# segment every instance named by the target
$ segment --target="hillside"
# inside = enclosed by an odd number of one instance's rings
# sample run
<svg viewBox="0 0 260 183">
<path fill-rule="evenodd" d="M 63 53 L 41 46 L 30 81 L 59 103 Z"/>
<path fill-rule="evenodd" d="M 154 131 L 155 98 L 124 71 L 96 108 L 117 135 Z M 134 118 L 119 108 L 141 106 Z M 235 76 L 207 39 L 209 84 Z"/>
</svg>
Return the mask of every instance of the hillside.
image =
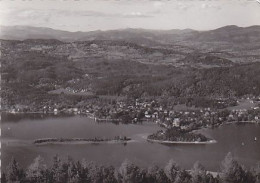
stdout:
<svg viewBox="0 0 260 183">
<path fill-rule="evenodd" d="M 243 27 L 231 26 L 222 27 L 214 30 L 204 31 L 198 31 L 189 29 L 179 30 L 158 30 L 136 29 L 125 29 L 104 31 L 76 32 L 71 32 L 39 27 L 17 26 L 1 26 L 0 39 L 9 40 L 43 39 L 55 39 L 66 42 L 81 41 L 102 41 L 106 40 L 114 42 L 124 42 L 136 44 L 140 46 L 157 48 L 170 49 L 175 51 L 179 51 L 187 53 L 193 52 L 194 50 L 205 53 L 209 53 L 215 56 L 230 60 L 234 62 L 251 62 L 260 61 L 260 26 Z M 175 56 L 179 59 L 179 55 Z"/>
<path fill-rule="evenodd" d="M 13 41 L 1 40 L 1 46 L 2 55 L 1 60 L 2 86 L 1 94 L 3 106 L 22 105 L 38 106 L 48 103 L 54 103 L 65 102 L 69 106 L 86 99 L 86 97 L 101 96 L 144 97 L 163 96 L 182 97 L 186 98 L 191 97 L 239 97 L 250 94 L 256 96 L 260 96 L 260 62 L 236 64 L 229 60 L 206 53 L 191 50 L 188 53 L 182 50 L 176 50 L 176 47 L 151 47 L 143 46 L 125 41 L 104 41 L 100 40 L 75 42 L 64 42 L 56 40 L 39 40 L 31 39 L 22 41 Z"/>
</svg>

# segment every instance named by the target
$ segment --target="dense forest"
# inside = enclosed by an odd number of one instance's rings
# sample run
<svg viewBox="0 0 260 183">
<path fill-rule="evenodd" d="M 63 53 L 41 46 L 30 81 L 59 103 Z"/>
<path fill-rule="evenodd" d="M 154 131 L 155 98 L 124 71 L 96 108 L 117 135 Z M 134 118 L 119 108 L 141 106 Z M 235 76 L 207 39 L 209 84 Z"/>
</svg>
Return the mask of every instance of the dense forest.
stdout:
<svg viewBox="0 0 260 183">
<path fill-rule="evenodd" d="M 188 130 L 180 130 L 177 128 L 167 128 L 164 133 L 162 130 L 158 131 L 157 132 L 153 134 L 148 136 L 148 139 L 164 141 L 171 141 L 188 142 L 196 142 L 194 141 L 201 142 L 205 142 L 211 140 L 201 134 L 197 134 L 193 133 Z"/>
<path fill-rule="evenodd" d="M 14 159 L 11 160 L 5 171 L 2 172 L 1 182 L 4 183 L 18 182 L 23 183 L 95 183 L 260 183 L 260 164 L 257 165 L 249 170 L 237 162 L 229 152 L 223 161 L 222 160 L 220 172 L 209 172 L 198 162 L 196 162 L 191 170 L 185 170 L 172 160 L 169 161 L 164 168 L 153 165 L 148 168 L 143 168 L 139 167 L 127 160 L 122 163 L 120 167 L 116 168 L 112 166 L 107 166 L 97 165 L 92 162 L 88 162 L 84 160 L 75 162 L 74 160 L 68 157 L 66 161 L 62 160 L 57 154 L 53 159 L 52 165 L 49 167 L 46 166 L 42 157 L 38 156 L 28 168 L 24 169 L 20 168 L 18 162 Z"/>
</svg>

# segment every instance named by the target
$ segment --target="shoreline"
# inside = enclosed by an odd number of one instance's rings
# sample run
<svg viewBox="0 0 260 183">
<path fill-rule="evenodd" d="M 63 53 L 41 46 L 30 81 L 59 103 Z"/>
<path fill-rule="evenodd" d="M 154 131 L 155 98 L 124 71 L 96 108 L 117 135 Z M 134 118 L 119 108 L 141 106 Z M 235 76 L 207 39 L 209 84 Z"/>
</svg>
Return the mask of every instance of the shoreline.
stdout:
<svg viewBox="0 0 260 183">
<path fill-rule="evenodd" d="M 237 124 L 237 125 L 244 124 L 260 124 L 260 122 L 256 121 L 236 121 L 232 122 L 227 122 L 223 123 L 224 125 Z"/>
<path fill-rule="evenodd" d="M 88 118 L 89 118 L 96 121 L 115 121 L 119 122 L 123 121 L 121 119 L 117 119 L 101 118 L 93 117 L 95 116 L 91 113 L 82 113 L 84 112 L 78 113 L 65 111 L 53 112 L 36 111 L 34 112 L 13 112 L 1 110 L 0 113 L 15 114 L 51 114 L 55 115 L 60 114 L 69 114 L 84 115 Z M 223 122 L 217 126 L 216 127 L 222 126 L 222 125 L 239 124 L 260 124 L 260 121 L 257 121 L 253 120 L 251 121 L 237 121 Z M 211 127 L 203 126 L 198 129 L 192 130 L 193 131 L 198 131 L 205 128 L 209 128 Z"/>
<path fill-rule="evenodd" d="M 160 140 L 156 140 L 147 138 L 146 140 L 149 142 L 155 143 L 166 144 L 185 144 L 190 145 L 194 144 L 197 145 L 212 144 L 217 143 L 217 141 L 215 140 L 211 140 L 203 142 L 195 141 L 189 141 L 191 142 L 187 141 L 174 141 Z"/>
</svg>

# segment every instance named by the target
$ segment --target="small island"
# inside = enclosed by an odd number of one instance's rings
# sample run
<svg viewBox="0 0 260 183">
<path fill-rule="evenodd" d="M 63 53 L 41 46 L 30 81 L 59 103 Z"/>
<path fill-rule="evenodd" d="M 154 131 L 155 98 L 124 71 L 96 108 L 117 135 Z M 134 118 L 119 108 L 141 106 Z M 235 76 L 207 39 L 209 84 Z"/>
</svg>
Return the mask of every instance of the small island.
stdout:
<svg viewBox="0 0 260 183">
<path fill-rule="evenodd" d="M 201 134 L 196 134 L 191 131 L 178 129 L 179 128 L 169 128 L 165 130 L 166 131 L 161 130 L 147 137 L 147 141 L 152 142 L 154 142 L 164 144 L 209 144 L 216 143 L 216 140 L 211 139 Z"/>
<path fill-rule="evenodd" d="M 96 138 L 98 137 L 92 138 L 51 138 L 35 139 L 33 143 L 37 145 L 58 144 L 93 144 L 110 143 L 124 143 L 124 144 L 130 141 L 132 139 L 128 137 L 124 137 L 116 136 L 112 139 L 106 138 Z"/>
</svg>

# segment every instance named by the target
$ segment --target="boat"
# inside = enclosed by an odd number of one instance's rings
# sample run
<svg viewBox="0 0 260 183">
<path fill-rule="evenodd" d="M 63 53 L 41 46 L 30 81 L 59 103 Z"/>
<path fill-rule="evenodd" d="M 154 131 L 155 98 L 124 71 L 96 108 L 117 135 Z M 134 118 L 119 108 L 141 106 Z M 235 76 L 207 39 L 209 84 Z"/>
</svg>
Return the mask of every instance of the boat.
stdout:
<svg viewBox="0 0 260 183">
<path fill-rule="evenodd" d="M 257 137 L 256 138 L 255 136 L 254 141 L 257 141 Z"/>
</svg>

